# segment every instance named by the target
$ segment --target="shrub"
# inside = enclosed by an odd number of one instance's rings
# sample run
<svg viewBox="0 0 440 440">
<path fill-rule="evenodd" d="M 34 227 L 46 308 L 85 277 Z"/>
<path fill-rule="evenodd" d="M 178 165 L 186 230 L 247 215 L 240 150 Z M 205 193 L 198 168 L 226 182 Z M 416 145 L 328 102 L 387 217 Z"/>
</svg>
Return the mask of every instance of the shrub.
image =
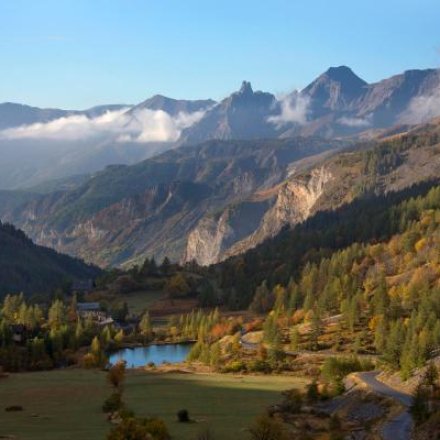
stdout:
<svg viewBox="0 0 440 440">
<path fill-rule="evenodd" d="M 224 367 L 222 371 L 226 373 L 231 372 L 231 373 L 235 373 L 239 372 L 246 371 L 247 367 L 245 362 L 240 360 L 236 360 L 230 362 Z"/>
<path fill-rule="evenodd" d="M 104 401 L 104 403 L 102 407 L 103 412 L 108 413 L 118 411 L 122 409 L 123 408 L 123 404 L 121 394 L 118 392 L 116 392 L 112 394 Z"/>
<path fill-rule="evenodd" d="M 106 440 L 170 440 L 170 434 L 163 420 L 155 418 L 136 418 L 132 415 L 131 417 L 123 418 L 121 423 L 112 429 L 108 435 Z"/>
<path fill-rule="evenodd" d="M 183 410 L 178 411 L 177 415 L 178 421 L 182 423 L 186 423 L 190 421 L 189 414 L 187 410 L 185 409 L 181 409 Z"/>
<path fill-rule="evenodd" d="M 318 382 L 314 381 L 308 385 L 307 388 L 307 399 L 312 402 L 313 402 L 319 399 L 320 396 L 317 383 Z"/>
<path fill-rule="evenodd" d="M 300 392 L 296 389 L 293 389 L 283 392 L 284 398 L 284 400 L 282 404 L 284 410 L 291 413 L 298 413 L 301 409 L 303 398 Z"/>
<path fill-rule="evenodd" d="M 268 374 L 272 371 L 271 365 L 266 361 L 260 359 L 256 359 L 249 362 L 247 366 L 248 370 L 254 372 L 258 372 Z"/>
<path fill-rule="evenodd" d="M 81 361 L 81 365 L 85 368 L 94 368 L 98 367 L 100 362 L 99 361 L 98 357 L 94 354 L 90 353 L 88 353 L 84 355 Z"/>
<path fill-rule="evenodd" d="M 5 410 L 7 412 L 15 412 L 22 411 L 25 409 L 20 405 L 11 405 L 13 406 L 6 407 Z"/>
<path fill-rule="evenodd" d="M 170 435 L 164 421 L 160 419 L 156 418 L 150 418 L 148 419 L 142 419 L 142 423 L 145 427 L 150 435 L 156 440 L 170 440 Z"/>
<path fill-rule="evenodd" d="M 258 416 L 253 425 L 249 430 L 250 436 L 252 440 L 285 440 L 288 438 L 285 430 L 283 425 L 280 421 L 273 419 L 266 415 Z"/>
</svg>

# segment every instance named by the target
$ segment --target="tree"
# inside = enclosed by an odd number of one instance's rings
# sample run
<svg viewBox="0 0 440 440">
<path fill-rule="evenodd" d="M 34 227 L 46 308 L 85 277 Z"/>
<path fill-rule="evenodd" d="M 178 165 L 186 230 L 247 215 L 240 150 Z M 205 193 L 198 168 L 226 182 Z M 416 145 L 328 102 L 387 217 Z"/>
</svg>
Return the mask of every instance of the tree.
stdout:
<svg viewBox="0 0 440 440">
<path fill-rule="evenodd" d="M 423 383 L 428 386 L 432 387 L 436 387 L 438 384 L 439 377 L 439 373 L 437 368 L 434 362 L 430 361 L 432 362 L 429 362 L 426 370 L 423 377 Z"/>
<path fill-rule="evenodd" d="M 120 329 L 116 334 L 114 337 L 114 341 L 119 345 L 123 342 L 124 338 L 124 333 L 123 329 Z"/>
<path fill-rule="evenodd" d="M 426 388 L 423 384 L 419 384 L 416 389 L 413 395 L 412 404 L 410 409 L 416 424 L 419 424 L 426 420 L 429 416 L 429 411 L 428 402 L 429 394 Z"/>
<path fill-rule="evenodd" d="M 220 344 L 217 342 L 211 346 L 210 351 L 210 364 L 211 366 L 216 367 L 220 364 L 221 356 L 221 349 Z"/>
<path fill-rule="evenodd" d="M 144 343 L 148 342 L 151 339 L 153 331 L 152 330 L 152 326 L 150 316 L 148 311 L 143 314 L 143 315 L 139 324 L 139 328 L 140 332 L 144 339 Z"/>
<path fill-rule="evenodd" d="M 190 291 L 190 287 L 188 283 L 182 273 L 177 273 L 168 280 L 165 286 L 165 290 L 168 294 L 171 300 L 172 299 L 179 296 L 185 295 Z"/>
<path fill-rule="evenodd" d="M 170 271 L 171 267 L 171 263 L 168 257 L 165 257 L 163 260 L 160 268 L 162 273 L 165 275 L 168 275 Z"/>
<path fill-rule="evenodd" d="M 48 322 L 51 328 L 59 328 L 65 321 L 66 320 L 64 304 L 61 300 L 57 299 L 52 304 L 49 310 L 48 315 Z"/>
<path fill-rule="evenodd" d="M 102 366 L 106 362 L 106 358 L 101 348 L 101 345 L 98 337 L 96 335 L 92 341 L 90 348 L 90 352 L 84 356 L 83 361 L 87 367 L 93 367 Z"/>
<path fill-rule="evenodd" d="M 290 333 L 290 350 L 294 351 L 298 351 L 299 347 L 299 343 L 300 337 L 299 333 L 298 328 L 299 327 L 295 326 L 291 328 Z"/>
<path fill-rule="evenodd" d="M 316 311 L 312 311 L 312 313 L 310 325 L 310 348 L 313 350 L 318 350 L 319 348 L 319 338 L 322 332 L 322 324 L 320 319 Z"/>
<path fill-rule="evenodd" d="M 124 361 L 119 361 L 112 366 L 109 370 L 107 374 L 107 380 L 116 390 L 120 392 L 122 388 L 124 380 L 125 380 L 126 364 Z"/>
<path fill-rule="evenodd" d="M 271 291 L 268 289 L 266 279 L 256 289 L 252 302 L 249 308 L 253 313 L 259 314 L 268 312 L 273 307 L 274 301 L 274 297 Z"/>
</svg>

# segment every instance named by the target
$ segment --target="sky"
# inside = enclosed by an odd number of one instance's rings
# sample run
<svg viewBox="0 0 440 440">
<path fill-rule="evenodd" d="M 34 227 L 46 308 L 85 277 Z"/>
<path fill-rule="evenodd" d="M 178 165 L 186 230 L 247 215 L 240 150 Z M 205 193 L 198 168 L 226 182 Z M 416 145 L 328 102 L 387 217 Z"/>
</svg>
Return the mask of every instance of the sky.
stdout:
<svg viewBox="0 0 440 440">
<path fill-rule="evenodd" d="M 100 104 L 121 103 L 137 103 L 155 94 L 184 99 L 212 98 L 218 100 L 239 88 L 242 79 L 251 81 L 254 88 L 278 94 L 304 87 L 330 66 L 347 65 L 368 82 L 373 82 L 409 69 L 440 67 L 440 0 L 432 0 L 190 0 L 0 0 L 0 102 L 10 101 L 43 107 L 82 109 Z"/>
</svg>

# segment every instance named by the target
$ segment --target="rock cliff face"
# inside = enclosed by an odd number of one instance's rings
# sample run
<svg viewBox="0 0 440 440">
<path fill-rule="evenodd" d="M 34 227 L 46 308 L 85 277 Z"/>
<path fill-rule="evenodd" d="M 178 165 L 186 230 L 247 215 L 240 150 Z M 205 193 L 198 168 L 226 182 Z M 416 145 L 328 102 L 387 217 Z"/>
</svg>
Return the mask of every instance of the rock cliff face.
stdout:
<svg viewBox="0 0 440 440">
<path fill-rule="evenodd" d="M 229 208 L 216 217 L 204 217 L 193 231 L 189 234 L 187 244 L 184 261 L 194 260 L 203 265 L 208 265 L 216 263 L 234 255 L 240 254 L 257 245 L 266 239 L 275 236 L 285 225 L 294 225 L 305 220 L 312 212 L 318 200 L 324 192 L 326 183 L 332 179 L 331 173 L 323 167 L 312 170 L 308 176 L 298 178 L 292 177 L 287 181 L 270 191 L 265 191 L 265 201 L 245 202 L 249 205 L 254 205 L 247 213 L 241 212 L 239 221 L 234 217 Z M 247 230 L 243 231 L 243 224 L 247 224 Z M 259 199 L 259 193 L 254 196 Z M 264 209 L 257 209 L 263 205 Z"/>
</svg>

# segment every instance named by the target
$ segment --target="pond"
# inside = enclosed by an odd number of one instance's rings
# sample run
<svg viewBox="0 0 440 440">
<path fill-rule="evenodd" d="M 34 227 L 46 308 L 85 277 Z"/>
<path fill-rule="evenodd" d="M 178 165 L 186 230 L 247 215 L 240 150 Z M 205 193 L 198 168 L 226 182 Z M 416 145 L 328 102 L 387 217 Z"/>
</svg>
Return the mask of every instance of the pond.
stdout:
<svg viewBox="0 0 440 440">
<path fill-rule="evenodd" d="M 152 362 L 157 365 L 164 363 L 178 363 L 185 360 L 191 349 L 193 344 L 189 343 L 182 343 L 180 344 L 171 344 L 153 345 L 131 348 L 125 348 L 112 353 L 109 357 L 110 364 L 114 364 L 119 361 L 122 360 L 126 361 L 127 368 L 134 368 L 144 366 Z"/>
</svg>

